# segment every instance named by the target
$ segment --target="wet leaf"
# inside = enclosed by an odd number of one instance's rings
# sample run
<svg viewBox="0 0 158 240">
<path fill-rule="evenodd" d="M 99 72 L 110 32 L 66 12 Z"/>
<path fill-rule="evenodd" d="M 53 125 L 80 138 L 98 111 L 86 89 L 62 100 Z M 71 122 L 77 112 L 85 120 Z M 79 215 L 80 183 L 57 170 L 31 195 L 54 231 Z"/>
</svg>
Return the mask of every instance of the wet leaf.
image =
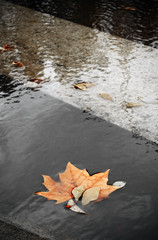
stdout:
<svg viewBox="0 0 158 240">
<path fill-rule="evenodd" d="M 50 191 L 48 192 L 39 192 L 35 194 L 37 194 L 47 198 L 49 200 L 56 200 L 58 204 L 59 203 L 64 202 L 73 198 L 72 191 L 74 188 L 75 187 L 82 185 L 82 182 L 89 176 L 88 172 L 84 169 L 85 170 L 81 170 L 77 168 L 69 162 L 66 167 L 66 169 L 63 173 L 59 173 L 59 176 L 60 182 L 56 182 L 53 180 L 48 176 L 43 175 L 44 181 L 43 185 Z"/>
<path fill-rule="evenodd" d="M 142 106 L 142 104 L 136 103 L 129 102 L 131 103 L 127 103 L 126 106 L 128 108 L 130 108 Z"/>
<path fill-rule="evenodd" d="M 76 84 L 73 86 L 76 88 L 84 91 L 88 89 L 87 88 L 94 86 L 94 84 L 90 82 L 84 82 Z"/>
<path fill-rule="evenodd" d="M 35 79 L 31 79 L 28 81 L 33 82 L 34 82 L 38 84 L 44 81 L 45 80 L 39 79 L 33 78 Z"/>
<path fill-rule="evenodd" d="M 104 93 L 100 93 L 99 96 L 100 96 L 104 99 L 112 101 L 113 100 L 111 96 L 108 94 Z"/>
<path fill-rule="evenodd" d="M 75 187 L 72 191 L 72 193 L 75 198 L 76 201 L 80 198 L 82 194 L 85 190 L 85 188 L 81 185 L 77 187 Z"/>
<path fill-rule="evenodd" d="M 126 184 L 126 182 L 122 181 L 118 181 L 114 183 L 113 182 L 113 186 L 116 186 L 120 188 L 124 187 Z"/>
<path fill-rule="evenodd" d="M 133 7 L 123 7 L 124 10 L 128 10 L 135 11 L 137 9 Z"/>
<path fill-rule="evenodd" d="M 2 52 L 11 51 L 13 48 L 13 46 L 5 44 L 4 45 L 3 47 L 0 47 L 0 52 Z"/>
<path fill-rule="evenodd" d="M 82 214 L 86 214 L 86 212 L 84 211 L 76 205 L 76 203 L 71 199 L 70 199 L 67 204 L 66 207 L 67 208 L 75 212 Z"/>
<path fill-rule="evenodd" d="M 47 198 L 49 200 L 56 200 L 58 204 L 69 200 L 73 198 L 73 194 L 74 192 L 74 196 L 78 199 L 80 194 L 85 193 L 84 190 L 91 189 L 90 192 L 93 191 L 95 196 L 98 189 L 100 189 L 99 193 L 98 198 L 99 201 L 103 199 L 108 197 L 109 194 L 116 190 L 120 188 L 121 187 L 111 185 L 107 185 L 108 177 L 109 170 L 108 170 L 104 172 L 98 173 L 91 176 L 89 174 L 85 169 L 81 170 L 77 168 L 72 164 L 69 162 L 66 167 L 66 169 L 63 173 L 59 173 L 59 176 L 60 182 L 56 182 L 48 176 L 44 175 L 43 174 L 44 181 L 43 185 L 49 190 L 46 192 L 37 192 L 34 194 L 40 195 Z"/>
<path fill-rule="evenodd" d="M 10 45 L 4 44 L 4 49 L 8 50 L 9 51 L 13 49 L 14 47 Z"/>
<path fill-rule="evenodd" d="M 83 194 L 82 201 L 82 205 L 86 205 L 90 202 L 98 199 L 100 190 L 102 188 L 98 187 L 94 187 L 87 189 Z"/>
<path fill-rule="evenodd" d="M 11 63 L 16 67 L 23 67 L 24 66 L 22 62 L 15 61 Z"/>
</svg>

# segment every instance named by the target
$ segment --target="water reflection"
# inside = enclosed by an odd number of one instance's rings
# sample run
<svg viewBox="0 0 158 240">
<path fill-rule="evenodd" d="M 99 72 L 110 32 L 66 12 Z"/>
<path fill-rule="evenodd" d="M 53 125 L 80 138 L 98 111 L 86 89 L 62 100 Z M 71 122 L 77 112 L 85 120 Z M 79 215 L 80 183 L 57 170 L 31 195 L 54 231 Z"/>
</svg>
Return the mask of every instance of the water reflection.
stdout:
<svg viewBox="0 0 158 240">
<path fill-rule="evenodd" d="M 0 98 L 8 97 L 12 94 L 17 91 L 18 86 L 19 86 L 22 84 L 16 81 L 11 78 L 4 75 L 0 75 Z"/>
<path fill-rule="evenodd" d="M 80 0 L 75 1 L 69 0 L 65 1 L 63 0 L 57 1 L 55 0 L 51 1 L 47 0 L 41 1 L 31 1 L 29 0 L 25 1 L 13 0 L 13 2 L 27 6 L 43 12 L 45 12 L 56 16 L 62 18 L 81 24 L 94 28 L 98 29 L 105 32 L 109 32 L 114 35 L 144 43 L 145 44 L 158 48 L 158 39 L 157 35 L 158 31 L 158 2 L 155 0 L 150 1 L 146 0 L 140 2 L 139 0 L 127 0 L 129 1 L 122 0 L 118 1 L 116 0 L 112 1 L 108 0 L 108 1 L 101 0 L 101 1 L 90 0 L 84 1 L 85 0 L 78 1 Z M 124 7 L 132 7 L 136 9 L 135 11 L 124 10 Z"/>
</svg>

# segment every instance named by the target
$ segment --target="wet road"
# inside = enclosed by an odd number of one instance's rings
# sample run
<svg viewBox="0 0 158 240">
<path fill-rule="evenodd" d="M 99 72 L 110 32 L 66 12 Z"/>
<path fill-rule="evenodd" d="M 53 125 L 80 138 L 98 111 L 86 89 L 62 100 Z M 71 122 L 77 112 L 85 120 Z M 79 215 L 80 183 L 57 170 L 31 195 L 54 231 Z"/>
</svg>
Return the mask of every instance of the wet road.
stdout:
<svg viewBox="0 0 158 240">
<path fill-rule="evenodd" d="M 50 14 L 54 16 L 93 28 L 102 31 L 110 33 L 114 35 L 134 41 L 146 44 L 158 48 L 158 4 L 157 0 L 150 0 L 152 1 L 145 0 L 141 1 L 137 0 L 121 0 L 119 1 L 115 0 L 111 2 L 110 0 L 105 1 L 103 0 L 99 1 L 95 0 L 86 0 L 88 1 L 80 0 L 73 1 L 71 0 L 67 1 L 61 0 L 58 1 L 54 0 L 41 1 L 37 0 L 36 1 L 26 0 L 23 1 L 19 0 L 12 0 L 12 2 L 37 10 L 41 12 Z M 131 9 L 125 9 L 127 8 L 132 8 Z"/>
<path fill-rule="evenodd" d="M 150 6 L 146 3 L 131 5 L 139 10 L 141 16 L 148 11 L 153 23 L 153 36 L 149 32 L 150 24 L 144 23 L 147 29 L 139 35 L 139 28 L 145 29 L 138 19 L 136 31 L 139 36 L 135 41 L 140 41 L 152 46 L 147 46 L 129 41 L 130 37 L 126 34 L 126 39 L 122 39 L 105 32 L 116 29 L 111 27 L 106 28 L 105 20 L 107 9 L 116 10 L 116 2 L 107 5 L 102 1 L 100 9 L 96 0 L 94 1 L 85 19 L 86 8 L 84 2 L 73 5 L 71 1 L 57 3 L 53 1 L 47 5 L 37 1 L 36 7 L 29 1 L 22 2 L 27 6 L 50 13 L 53 4 L 55 11 L 51 14 L 63 18 L 58 18 L 17 5 L 1 1 L 1 41 L 15 46 L 13 51 L 1 53 L 0 86 L 1 93 L 0 104 L 1 113 L 0 120 L 0 179 L 1 185 L 0 218 L 13 223 L 30 232 L 52 239 L 62 239 L 85 240 L 89 239 L 100 240 L 104 239 L 119 240 L 141 239 L 146 240 L 150 238 L 156 240 L 158 235 L 157 226 L 158 219 L 157 192 L 158 146 L 154 143 L 137 135 L 141 133 L 153 141 L 157 141 L 157 104 L 148 104 L 139 109 L 126 109 L 123 105 L 129 100 L 134 101 L 141 92 L 143 97 L 157 97 L 157 61 L 158 55 L 154 38 L 157 27 L 156 14 L 156 1 Z M 111 168 L 109 184 L 122 179 L 127 182 L 126 187 L 112 194 L 109 199 L 89 206 L 85 210 L 91 215 L 87 216 L 78 215 L 65 209 L 65 204 L 57 205 L 53 202 L 33 195 L 34 192 L 42 190 L 42 180 L 41 175 L 45 174 L 57 179 L 58 172 L 64 171 L 67 161 L 70 161 L 79 168 L 85 168 L 92 174 Z M 81 81 L 92 81 L 97 85 L 84 93 L 73 88 L 74 82 Z M 41 88 L 29 89 L 28 79 L 37 77 L 50 81 L 41 85 Z M 137 15 L 138 11 L 125 11 L 121 8 L 125 5 L 122 1 L 117 8 L 118 17 L 125 12 L 125 18 Z M 97 96 L 102 91 L 106 91 L 114 98 L 112 102 L 106 102 Z M 124 24 L 121 20 L 120 29 L 115 35 L 127 33 L 130 26 Z M 14 68 L 11 64 L 14 59 L 25 63 L 23 68 Z M 81 16 L 73 13 L 80 13 L 79 8 L 85 9 Z M 130 132 L 111 123 L 110 121 L 130 130 Z M 102 33 L 95 29 L 103 25 Z M 115 26 L 116 22 L 111 20 L 111 26 Z M 64 19 L 73 20 L 72 23 Z M 85 26 L 92 26 L 95 30 Z M 77 26 L 74 22 L 82 24 Z M 93 17 L 90 22 L 91 13 Z"/>
<path fill-rule="evenodd" d="M 48 82 L 40 85 L 42 91 L 79 108 L 83 110 L 87 110 L 101 118 L 133 132 L 133 134 L 141 135 L 155 142 L 158 142 L 157 101 L 158 87 L 157 82 L 158 78 L 157 74 L 158 50 L 154 48 L 135 43 L 125 39 L 116 37 L 116 36 L 67 21 L 55 17 L 47 14 L 43 14 L 18 5 L 12 5 L 7 2 L 1 4 L 1 39 L 4 44 L 7 42 L 15 47 L 13 51 L 1 53 L 1 74 L 12 78 L 12 84 L 7 84 L 8 88 L 12 87 L 11 97 L 3 98 L 5 95 L 3 79 L 2 88 L 2 108 L 5 107 L 5 102 L 11 103 L 18 95 L 25 94 L 25 89 L 30 87 L 29 79 L 35 78 L 39 78 Z M 84 92 L 74 89 L 73 84 L 84 81 L 91 82 L 96 86 Z M 128 102 L 140 103 L 142 106 L 138 108 L 125 108 Z M 100 97 L 100 93 L 107 93 L 112 97 L 113 101 L 106 101 Z M 21 61 L 25 66 L 21 68 L 17 68 L 12 65 L 12 61 Z"/>
<path fill-rule="evenodd" d="M 83 240 L 92 239 L 96 240 L 107 239 L 141 239 L 148 240 L 152 235 L 152 239 L 157 239 L 157 234 L 158 210 L 157 205 L 158 197 L 156 184 L 157 180 L 158 156 L 158 149 L 156 145 L 144 139 L 132 137 L 131 133 L 112 124 L 104 121 L 88 113 L 84 113 L 76 108 L 62 102 L 51 97 L 43 96 L 40 99 L 37 92 L 34 99 L 26 100 L 26 94 L 21 103 L 12 105 L 8 113 L 8 109 L 3 111 L 3 120 L 0 126 L 2 135 L 1 140 L 1 157 L 0 178 L 1 184 L 0 215 L 4 220 L 8 220 L 19 225 L 26 230 L 30 231 L 43 237 L 48 237 L 51 239 L 78 239 Z M 42 186 L 42 174 L 48 175 L 57 180 L 58 178 L 58 173 L 64 171 L 66 165 L 69 160 L 71 162 L 81 169 L 86 168 L 90 174 L 103 171 L 110 167 L 109 185 L 118 180 L 122 180 L 127 182 L 126 187 L 111 194 L 110 198 L 101 202 L 90 205 L 83 209 L 89 213 L 89 216 L 78 215 L 66 209 L 64 204 L 56 205 L 53 201 L 49 201 L 39 196 L 33 195 L 34 192 L 44 190 Z"/>
</svg>

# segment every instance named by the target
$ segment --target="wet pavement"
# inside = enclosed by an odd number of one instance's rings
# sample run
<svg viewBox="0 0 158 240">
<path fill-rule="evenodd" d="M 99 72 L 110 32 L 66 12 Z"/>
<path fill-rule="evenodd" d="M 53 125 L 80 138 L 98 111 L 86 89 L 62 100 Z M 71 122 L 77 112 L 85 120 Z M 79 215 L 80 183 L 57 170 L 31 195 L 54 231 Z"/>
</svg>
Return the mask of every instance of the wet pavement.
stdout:
<svg viewBox="0 0 158 240">
<path fill-rule="evenodd" d="M 9 240 L 16 240 L 14 239 L 19 240 L 46 240 L 48 239 L 41 238 L 38 236 L 25 231 L 19 228 L 19 226 L 14 226 L 11 224 L 5 223 L 7 222 L 0 221 L 0 239 Z"/>
<path fill-rule="evenodd" d="M 140 96 L 152 102 L 157 96 L 157 71 L 158 49 L 151 47 L 155 40 L 147 42 L 148 46 L 111 35 L 105 31 L 101 32 L 95 29 L 72 22 L 47 14 L 7 2 L 1 1 L 0 18 L 1 24 L 0 28 L 2 45 L 6 43 L 15 47 L 12 51 L 0 53 L 1 66 L 0 73 L 0 89 L 1 93 L 0 104 L 1 115 L 0 120 L 0 177 L 1 187 L 0 210 L 0 219 L 41 237 L 58 240 L 62 239 L 83 240 L 91 239 L 98 240 L 106 239 L 115 240 L 152 239 L 156 240 L 158 235 L 157 225 L 158 219 L 158 210 L 157 203 L 158 199 L 157 188 L 158 147 L 157 143 L 157 110 L 158 104 L 144 103 L 140 108 L 127 109 L 124 104 L 129 101 L 137 101 L 137 97 Z M 109 184 L 119 180 L 127 181 L 126 187 L 112 194 L 109 199 L 88 206 L 84 209 L 90 214 L 88 216 L 78 215 L 66 209 L 64 204 L 58 205 L 32 193 L 42 190 L 42 174 L 48 175 L 57 180 L 59 172 L 63 172 L 68 161 L 81 169 L 86 168 L 90 174 L 103 171 L 110 168 Z M 85 92 L 77 90 L 72 85 L 78 81 L 91 81 L 96 85 Z M 41 78 L 49 82 L 38 85 L 32 85 L 27 81 L 32 78 Z M 102 92 L 106 92 L 113 98 L 112 102 L 101 99 L 98 95 Z M 16 60 L 23 62 L 25 67 L 15 68 L 11 63 Z M 3 239 L 9 239 L 10 226 L 5 225 L 8 232 Z M 21 240 L 25 234 L 19 230 L 18 236 Z M 24 1 L 23 4 L 32 4 Z"/>
<path fill-rule="evenodd" d="M 157 205 L 158 197 L 156 184 L 157 180 L 158 156 L 158 146 L 144 139 L 133 137 L 131 133 L 101 119 L 82 111 L 54 98 L 42 95 L 39 99 L 38 92 L 34 94 L 34 99 L 26 99 L 27 94 L 21 97 L 21 102 L 12 104 L 10 108 L 8 106 L 2 113 L 3 121 L 1 121 L 1 157 L 0 178 L 1 184 L 0 215 L 3 220 L 12 222 L 19 225 L 24 229 L 30 232 L 37 234 L 42 237 L 47 237 L 51 239 L 79 239 L 83 240 L 92 239 L 98 240 L 105 239 L 149 239 L 150 235 L 153 239 L 157 239 L 157 235 L 158 209 Z M 112 194 L 109 199 L 103 201 L 83 208 L 90 214 L 87 216 L 79 215 L 66 209 L 64 204 L 56 204 L 32 193 L 42 190 L 42 174 L 48 175 L 57 180 L 58 178 L 58 173 L 64 171 L 66 165 L 69 160 L 71 162 L 81 169 L 86 168 L 90 174 L 93 174 L 110 168 L 109 185 L 118 180 L 123 180 L 127 182 L 126 187 Z"/>
<path fill-rule="evenodd" d="M 61 19 L 17 5 L 13 5 L 7 2 L 2 2 L 1 7 L 1 42 L 10 44 L 14 46 L 14 50 L 0 54 L 2 65 L 2 74 L 13 78 L 14 81 L 22 83 L 24 88 L 31 85 L 26 82 L 32 78 L 41 78 L 49 82 L 42 85 L 41 91 L 73 105 L 83 110 L 87 110 L 101 118 L 111 122 L 134 133 L 145 137 L 157 143 L 158 139 L 157 131 L 158 127 L 157 115 L 158 103 L 157 97 L 158 93 L 158 87 L 157 83 L 158 79 L 157 71 L 158 67 L 158 49 L 143 45 L 96 30 Z M 92 82 L 96 85 L 84 92 L 74 89 L 73 84 L 79 81 Z M 125 104 L 129 102 L 137 102 L 143 105 L 137 108 L 127 109 Z M 24 68 L 16 68 L 11 65 L 12 61 L 20 61 L 24 63 Z M 107 93 L 112 97 L 113 101 L 106 101 L 99 96 L 100 93 Z M 143 103 L 139 98 L 140 96 L 143 100 Z"/>
</svg>

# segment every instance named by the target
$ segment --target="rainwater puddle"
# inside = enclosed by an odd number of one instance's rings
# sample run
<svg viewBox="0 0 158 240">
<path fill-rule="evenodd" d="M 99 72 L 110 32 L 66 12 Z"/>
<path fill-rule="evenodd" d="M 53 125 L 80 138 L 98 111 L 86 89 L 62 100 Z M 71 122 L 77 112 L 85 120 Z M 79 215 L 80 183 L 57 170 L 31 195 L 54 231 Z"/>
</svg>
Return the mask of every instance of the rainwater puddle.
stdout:
<svg viewBox="0 0 158 240">
<path fill-rule="evenodd" d="M 46 96 L 41 98 L 36 97 L 33 101 L 20 102 L 17 108 L 12 108 L 6 117 L 7 110 L 3 111 L 6 120 L 1 121 L 1 165 L 0 169 L 1 183 L 1 217 L 14 223 L 19 225 L 26 230 L 31 231 L 45 237 L 61 239 L 94 239 L 98 240 L 105 239 L 127 239 L 140 238 L 147 239 L 152 234 L 154 240 L 157 236 L 157 228 L 155 224 L 158 218 L 157 197 L 158 199 L 156 183 L 157 179 L 157 170 L 158 164 L 157 145 L 140 138 L 132 137 L 131 133 L 116 126 L 101 120 L 85 112 L 82 114 L 80 110 L 50 97 Z M 98 203 L 92 204 L 83 208 L 88 214 L 87 216 L 83 215 L 79 215 L 66 209 L 64 204 L 57 204 L 53 201 L 49 201 L 32 193 L 45 190 L 42 184 L 43 180 L 41 175 L 50 175 L 54 180 L 58 181 L 58 173 L 64 171 L 68 160 L 80 169 L 86 168 L 89 173 L 93 174 L 97 172 L 102 172 L 109 168 L 111 169 L 109 177 L 109 185 L 120 179 L 127 182 L 126 187 L 111 194 L 110 198 Z"/>
</svg>

